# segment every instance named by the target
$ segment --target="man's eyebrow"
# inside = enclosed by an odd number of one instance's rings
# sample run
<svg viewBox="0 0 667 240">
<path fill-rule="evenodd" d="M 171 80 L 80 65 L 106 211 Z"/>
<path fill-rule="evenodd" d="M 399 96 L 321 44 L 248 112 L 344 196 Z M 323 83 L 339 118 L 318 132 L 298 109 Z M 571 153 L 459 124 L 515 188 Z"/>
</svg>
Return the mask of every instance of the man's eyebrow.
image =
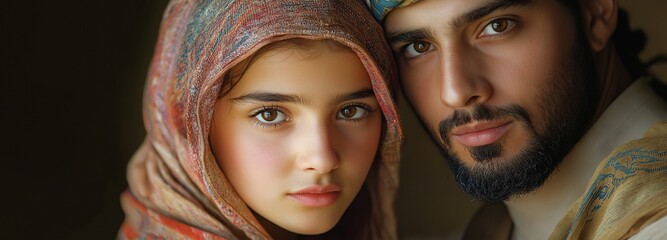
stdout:
<svg viewBox="0 0 667 240">
<path fill-rule="evenodd" d="M 374 96 L 374 90 L 370 88 L 366 88 L 364 89 L 347 94 L 342 94 L 338 96 L 333 100 L 332 104 L 336 104 L 347 101 L 366 98 L 372 96 Z"/>
<path fill-rule="evenodd" d="M 449 24 L 450 29 L 458 29 L 487 15 L 498 10 L 518 6 L 531 6 L 535 4 L 534 0 L 495 0 L 453 19 Z M 404 32 L 387 32 L 387 39 L 390 45 L 395 45 L 401 43 L 407 43 L 428 38 L 428 37 L 433 35 L 431 31 L 425 28 L 421 28 L 415 30 Z"/>
<path fill-rule="evenodd" d="M 495 0 L 480 7 L 466 13 L 456 18 L 449 23 L 451 29 L 458 29 L 470 23 L 480 19 L 485 16 L 498 10 L 518 6 L 524 7 L 531 6 L 535 4 L 534 0 Z"/>
<path fill-rule="evenodd" d="M 278 93 L 266 92 L 253 92 L 231 99 L 234 102 L 247 102 L 251 101 L 264 102 L 281 102 L 298 103 L 303 104 L 306 102 L 301 97 L 294 95 L 282 94 Z"/>
</svg>

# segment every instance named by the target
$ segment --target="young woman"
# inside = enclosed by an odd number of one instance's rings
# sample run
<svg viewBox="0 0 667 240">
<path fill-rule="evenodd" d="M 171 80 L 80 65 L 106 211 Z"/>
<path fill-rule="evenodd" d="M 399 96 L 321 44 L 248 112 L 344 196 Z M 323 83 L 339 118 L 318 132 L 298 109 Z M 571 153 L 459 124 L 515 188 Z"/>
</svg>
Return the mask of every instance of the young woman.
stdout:
<svg viewBox="0 0 667 240">
<path fill-rule="evenodd" d="M 144 112 L 147 138 L 128 165 L 129 190 L 121 196 L 126 218 L 119 233 L 119 239 L 149 238 L 190 239 L 396 239 L 392 203 L 397 184 L 399 149 L 402 136 L 390 86 L 395 80 L 394 64 L 381 30 L 361 1 L 288 0 L 284 1 L 177 1 L 171 2 L 166 10 L 146 85 Z"/>
</svg>

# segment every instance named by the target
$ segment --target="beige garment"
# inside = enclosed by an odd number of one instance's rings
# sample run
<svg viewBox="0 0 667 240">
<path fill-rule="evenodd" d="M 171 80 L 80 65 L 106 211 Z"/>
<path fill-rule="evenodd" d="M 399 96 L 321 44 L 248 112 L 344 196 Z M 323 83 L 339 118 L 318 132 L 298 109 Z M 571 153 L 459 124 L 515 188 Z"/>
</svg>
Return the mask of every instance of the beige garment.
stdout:
<svg viewBox="0 0 667 240">
<path fill-rule="evenodd" d="M 575 203 L 554 230 L 550 239 L 626 239 L 636 234 L 647 226 L 667 216 L 667 161 L 667 122 L 660 122 L 651 128 L 643 138 L 629 142 L 614 150 L 599 166 L 589 184 L 586 194 Z"/>
</svg>

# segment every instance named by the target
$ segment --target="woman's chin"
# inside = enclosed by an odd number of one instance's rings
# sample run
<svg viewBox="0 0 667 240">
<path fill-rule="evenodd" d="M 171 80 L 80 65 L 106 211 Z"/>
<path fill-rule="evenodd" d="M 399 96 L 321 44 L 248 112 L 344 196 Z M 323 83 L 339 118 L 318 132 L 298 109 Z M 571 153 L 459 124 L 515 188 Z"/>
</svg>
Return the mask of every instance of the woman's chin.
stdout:
<svg viewBox="0 0 667 240">
<path fill-rule="evenodd" d="M 330 221 L 325 222 L 319 221 L 312 221 L 307 224 L 302 224 L 299 226 L 290 226 L 286 228 L 285 229 L 294 233 L 296 233 L 302 235 L 317 235 L 322 234 L 327 232 L 333 228 L 337 222 L 337 221 Z"/>
</svg>

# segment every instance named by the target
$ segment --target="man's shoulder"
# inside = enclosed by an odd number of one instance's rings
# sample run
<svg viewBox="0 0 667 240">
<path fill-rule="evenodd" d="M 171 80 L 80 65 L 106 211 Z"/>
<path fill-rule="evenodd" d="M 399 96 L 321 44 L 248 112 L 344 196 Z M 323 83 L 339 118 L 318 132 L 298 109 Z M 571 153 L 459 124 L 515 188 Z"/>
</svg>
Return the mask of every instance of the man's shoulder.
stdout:
<svg viewBox="0 0 667 240">
<path fill-rule="evenodd" d="M 667 239 L 667 216 L 659 216 L 655 222 L 649 223 L 642 229 L 636 234 L 628 239 L 634 240 L 655 239 Z"/>
<path fill-rule="evenodd" d="M 643 137 L 623 144 L 612 151 L 600 164 L 592 177 L 587 194 L 584 196 L 584 200 L 589 197 L 592 202 L 594 199 L 601 200 L 614 197 L 623 198 L 628 198 L 623 195 L 631 191 L 636 194 L 640 192 L 645 193 L 654 186 L 657 188 L 662 188 L 663 184 L 655 184 L 659 182 L 667 184 L 667 121 L 663 121 L 655 124 L 645 132 Z M 661 197 L 667 200 L 667 195 Z M 663 194 L 667 194 L 666 190 Z"/>
<path fill-rule="evenodd" d="M 620 170 L 625 173 L 631 174 L 637 171 L 647 171 L 646 168 L 651 166 L 652 171 L 667 171 L 667 121 L 662 121 L 655 124 L 647 130 L 642 138 L 630 141 L 615 148 L 603 162 L 599 165 L 595 175 L 599 176 L 605 172 Z"/>
<path fill-rule="evenodd" d="M 667 183 L 667 122 L 660 122 L 653 125 L 642 138 L 623 144 L 612 151 L 600 164 L 592 177 L 586 192 L 573 207 L 572 213 L 560 222 L 570 226 L 560 229 L 565 231 L 551 235 L 553 239 L 569 238 L 604 239 L 624 239 L 637 233 L 652 222 L 647 220 L 663 217 L 667 210 L 667 191 L 664 187 Z"/>
<path fill-rule="evenodd" d="M 650 129 L 645 132 L 644 138 L 640 139 L 650 140 L 652 138 L 663 138 L 667 137 L 667 120 L 656 123 Z M 663 142 L 662 141 L 663 145 L 667 145 L 667 143 Z"/>
</svg>

